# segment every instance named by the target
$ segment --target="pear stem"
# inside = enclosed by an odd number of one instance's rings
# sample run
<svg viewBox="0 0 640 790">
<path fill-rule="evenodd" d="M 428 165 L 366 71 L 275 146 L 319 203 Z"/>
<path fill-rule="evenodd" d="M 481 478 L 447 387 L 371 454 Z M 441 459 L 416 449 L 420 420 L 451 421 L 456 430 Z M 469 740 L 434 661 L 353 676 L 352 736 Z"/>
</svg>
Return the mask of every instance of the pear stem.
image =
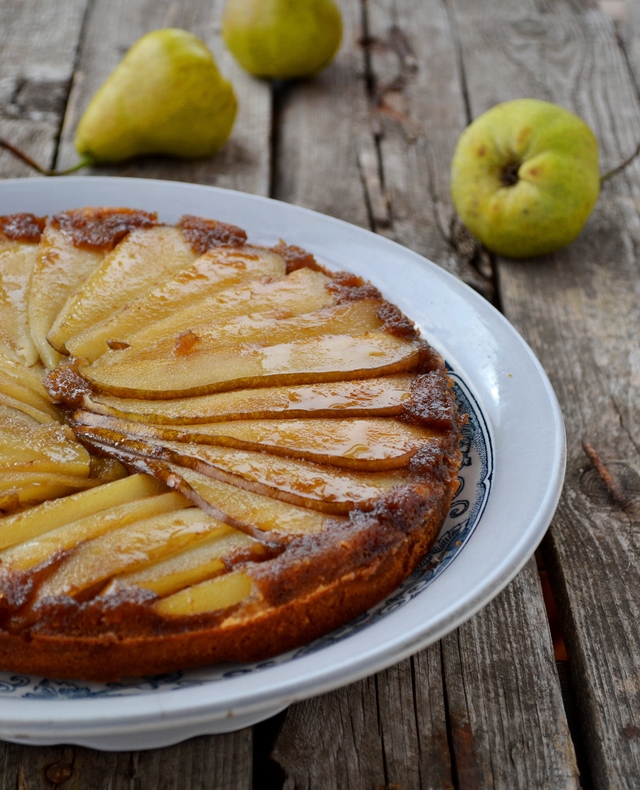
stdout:
<svg viewBox="0 0 640 790">
<path fill-rule="evenodd" d="M 640 142 L 632 154 L 620 164 L 606 173 L 601 176 L 600 181 L 601 184 L 608 180 L 613 176 L 625 169 L 640 153 Z"/>
<path fill-rule="evenodd" d="M 0 138 L 0 148 L 7 150 L 42 175 L 49 177 L 61 176 L 75 172 L 91 164 L 92 160 L 86 157 L 81 158 L 79 162 L 75 165 L 62 171 L 57 171 L 44 168 L 23 151 L 19 148 L 3 138 Z"/>
</svg>

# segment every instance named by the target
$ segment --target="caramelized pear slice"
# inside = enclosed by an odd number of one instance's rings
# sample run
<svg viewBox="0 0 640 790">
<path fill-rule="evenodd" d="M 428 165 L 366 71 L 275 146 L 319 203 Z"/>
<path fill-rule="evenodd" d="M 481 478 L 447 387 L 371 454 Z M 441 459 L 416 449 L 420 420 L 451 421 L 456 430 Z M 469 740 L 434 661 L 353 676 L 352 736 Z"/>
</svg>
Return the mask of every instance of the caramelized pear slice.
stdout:
<svg viewBox="0 0 640 790">
<path fill-rule="evenodd" d="M 16 487 L 31 485 L 41 485 L 51 481 L 61 485 L 68 485 L 77 489 L 81 489 L 90 488 L 101 483 L 98 479 L 76 474 L 64 474 L 34 471 L 27 469 L 16 471 L 12 468 L 8 470 L 4 468 L 0 470 L 0 490 L 9 490 Z"/>
<path fill-rule="evenodd" d="M 5 470 L 22 468 L 32 471 L 72 474 L 88 477 L 90 469 L 90 460 L 88 452 L 76 441 L 73 433 L 68 426 L 62 426 L 56 423 L 50 423 L 27 428 L 11 424 L 3 426 L 3 430 L 0 434 L 0 463 Z"/>
<path fill-rule="evenodd" d="M 141 422 L 177 425 L 222 422 L 234 420 L 312 417 L 392 416 L 401 414 L 403 406 L 411 399 L 411 383 L 414 377 L 406 374 L 378 378 L 280 387 L 246 389 L 197 397 L 163 400 L 124 399 L 102 394 L 85 395 L 83 402 L 84 408 L 93 412 Z"/>
<path fill-rule="evenodd" d="M 208 350 L 199 355 L 196 350 L 182 355 L 162 356 L 105 365 L 98 361 L 90 366 L 80 366 L 79 371 L 96 389 L 120 396 L 129 396 L 153 399 L 200 395 L 239 388 L 310 383 L 374 377 L 411 370 L 419 362 L 420 342 L 407 340 L 384 332 L 366 332 L 359 335 L 330 334 L 266 346 L 247 344 Z"/>
<path fill-rule="evenodd" d="M 81 544 L 62 562 L 54 574 L 45 581 L 39 591 L 39 597 L 65 594 L 77 598 L 85 597 L 86 591 L 93 591 L 98 583 L 103 582 L 124 571 L 143 567 L 153 561 L 175 553 L 205 536 L 218 531 L 224 526 L 195 507 L 166 512 L 113 529 Z"/>
<path fill-rule="evenodd" d="M 142 441 L 119 436 L 105 431 L 105 436 L 86 436 L 97 448 L 111 453 L 132 468 L 152 474 L 210 515 L 224 523 L 254 537 L 266 532 L 275 532 L 275 543 L 280 541 L 281 536 L 322 531 L 330 525 L 346 520 L 341 517 L 332 517 L 256 493 L 209 477 L 195 470 L 159 460 L 153 457 L 153 447 Z"/>
<path fill-rule="evenodd" d="M 27 367 L 23 364 L 17 362 L 11 358 L 4 357 L 0 353 L 0 378 L 17 384 L 47 399 L 47 395 L 43 383 L 43 378 L 46 371 L 41 365 Z"/>
<path fill-rule="evenodd" d="M 79 248 L 74 245 L 72 239 L 50 220 L 41 238 L 40 247 L 33 271 L 28 307 L 30 332 L 44 364 L 49 368 L 55 368 L 62 356 L 47 342 L 46 337 L 62 307 L 71 293 L 91 274 L 104 258 L 104 252 Z"/>
<path fill-rule="evenodd" d="M 283 258 L 269 250 L 246 245 L 239 248 L 220 247 L 214 248 L 156 288 L 125 305 L 118 311 L 66 341 L 66 346 L 70 354 L 93 361 L 109 350 L 109 343 L 117 342 L 125 345 L 130 336 L 152 324 L 174 314 L 179 310 L 192 305 L 195 301 L 260 277 L 282 277 L 287 272 Z"/>
<path fill-rule="evenodd" d="M 32 427 L 42 423 L 30 415 L 19 409 L 7 404 L 0 394 L 0 421 L 3 425 L 11 425 L 15 427 Z"/>
<path fill-rule="evenodd" d="M 265 453 L 258 453 L 224 447 L 216 447 L 192 443 L 166 442 L 161 445 L 152 444 L 154 457 L 194 469 L 206 475 L 248 490 L 325 513 L 346 514 L 355 507 L 368 509 L 374 500 L 395 486 L 406 483 L 406 474 L 403 469 L 390 472 L 359 472 L 297 460 Z"/>
<path fill-rule="evenodd" d="M 182 496 L 175 492 L 145 496 L 140 499 L 112 505 L 83 517 L 70 520 L 7 549 L 0 554 L 0 563 L 2 567 L 17 571 L 25 571 L 59 556 L 62 552 L 69 551 L 86 541 L 91 541 L 111 531 L 142 520 L 159 516 L 166 513 L 174 514 L 187 508 L 189 504 Z M 58 504 L 62 506 L 67 500 L 79 495 L 73 495 L 67 498 L 44 504 Z M 113 560 L 109 557 L 103 557 L 105 563 Z M 103 487 L 92 489 L 91 493 L 98 491 Z M 25 516 L 31 512 L 26 510 Z"/>
<path fill-rule="evenodd" d="M 384 471 L 406 467 L 415 453 L 432 439 L 441 435 L 431 429 L 389 419 L 379 418 L 366 419 L 352 418 L 342 419 L 244 420 L 222 423 L 176 426 L 147 425 L 82 411 L 74 415 L 77 433 L 82 437 L 101 436 L 115 444 L 121 434 L 152 440 L 165 440 L 224 446 L 304 459 L 335 466 L 365 471 Z M 115 432 L 115 436 L 109 437 L 109 432 Z"/>
<path fill-rule="evenodd" d="M 0 357 L 0 394 L 8 396 L 50 415 L 52 419 L 58 419 L 58 414 L 52 405 L 40 378 L 29 369 L 15 363 L 5 358 Z"/>
<path fill-rule="evenodd" d="M 166 617 L 186 617 L 224 609 L 234 606 L 250 598 L 254 589 L 251 577 L 242 571 L 234 571 L 229 573 L 206 581 L 194 586 L 186 588 L 161 600 L 154 604 L 155 611 L 159 614 Z"/>
<path fill-rule="evenodd" d="M 194 364 L 221 349 L 252 343 L 258 346 L 271 345 L 331 334 L 345 334 L 356 335 L 380 329 L 383 324 L 377 313 L 381 304 L 380 300 L 367 299 L 342 305 L 337 305 L 290 317 L 283 317 L 283 310 L 239 316 L 224 324 L 203 324 L 185 332 L 168 337 L 144 349 L 136 348 L 119 350 L 109 354 L 99 361 L 99 365 L 127 364 L 132 365 L 164 358 L 170 358 L 186 364 Z"/>
<path fill-rule="evenodd" d="M 20 508 L 60 497 L 98 485 L 99 481 L 71 475 L 53 474 L 42 474 L 26 472 L 12 472 L 0 475 L 0 510 L 11 512 Z M 10 485 L 14 477 L 14 486 Z"/>
<path fill-rule="evenodd" d="M 38 351 L 30 333 L 28 318 L 28 298 L 31 277 L 38 251 L 38 245 L 5 241 L 0 250 L 0 331 L 19 360 L 27 366 L 33 366 L 38 360 Z"/>
<path fill-rule="evenodd" d="M 143 474 L 138 474 L 65 497 L 44 503 L 18 514 L 0 518 L 0 549 L 28 540 L 64 525 L 121 504 L 145 498 L 167 490 L 164 485 L 150 476 Z"/>
<path fill-rule="evenodd" d="M 149 291 L 159 282 L 192 263 L 196 256 L 180 229 L 173 227 L 157 226 L 148 228 L 139 228 L 130 232 L 69 297 L 56 318 L 47 336 L 49 343 L 60 353 L 66 353 L 65 341 L 88 327 L 107 317 L 133 299 Z"/>
<path fill-rule="evenodd" d="M 234 522 L 255 526 L 261 531 L 285 534 L 304 534 L 323 531 L 339 517 L 329 517 L 321 513 L 259 494 L 210 478 L 195 470 L 169 465 L 173 473 L 182 478 L 204 501 L 226 515 Z"/>
<path fill-rule="evenodd" d="M 225 569 L 227 563 L 236 555 L 248 553 L 257 557 L 264 553 L 264 546 L 245 534 L 227 526 L 222 526 L 209 536 L 167 558 L 155 562 L 141 569 L 119 575 L 104 592 L 104 595 L 117 594 L 120 589 L 135 587 L 150 590 L 160 596 L 165 596 L 191 585 L 197 584 L 218 574 Z"/>
<path fill-rule="evenodd" d="M 38 404 L 36 407 L 26 400 L 19 397 L 13 397 L 0 391 L 0 405 L 16 411 L 22 412 L 30 417 L 35 421 L 41 424 L 46 424 L 54 422 L 59 422 L 60 418 L 58 414 L 50 404 Z"/>
<path fill-rule="evenodd" d="M 326 286 L 332 281 L 325 274 L 307 269 L 300 269 L 285 277 L 273 281 L 268 278 L 252 281 L 245 286 L 230 289 L 210 297 L 205 296 L 128 337 L 127 342 L 131 347 L 140 349 L 207 323 L 216 326 L 222 325 L 234 318 L 258 313 L 271 312 L 286 317 L 315 311 L 335 303 L 335 299 Z M 110 351 L 101 361 L 112 355 Z"/>
</svg>

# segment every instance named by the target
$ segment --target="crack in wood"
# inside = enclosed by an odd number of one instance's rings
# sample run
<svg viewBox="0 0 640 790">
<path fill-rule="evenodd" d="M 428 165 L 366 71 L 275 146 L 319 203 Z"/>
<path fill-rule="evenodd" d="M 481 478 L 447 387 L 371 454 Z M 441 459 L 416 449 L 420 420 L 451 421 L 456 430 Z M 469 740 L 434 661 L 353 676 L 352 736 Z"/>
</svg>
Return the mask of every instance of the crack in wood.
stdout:
<svg viewBox="0 0 640 790">
<path fill-rule="evenodd" d="M 626 510 L 629 508 L 630 504 L 625 492 L 622 487 L 619 480 L 613 475 L 591 443 L 586 440 L 582 440 L 582 446 L 586 455 L 592 463 L 602 481 L 605 485 L 613 500 L 621 509 Z"/>
<path fill-rule="evenodd" d="M 370 220 L 371 229 L 378 233 L 384 233 L 392 226 L 389 199 L 383 185 L 380 170 L 380 158 L 376 146 L 362 142 L 358 150 L 357 158 Z"/>
</svg>

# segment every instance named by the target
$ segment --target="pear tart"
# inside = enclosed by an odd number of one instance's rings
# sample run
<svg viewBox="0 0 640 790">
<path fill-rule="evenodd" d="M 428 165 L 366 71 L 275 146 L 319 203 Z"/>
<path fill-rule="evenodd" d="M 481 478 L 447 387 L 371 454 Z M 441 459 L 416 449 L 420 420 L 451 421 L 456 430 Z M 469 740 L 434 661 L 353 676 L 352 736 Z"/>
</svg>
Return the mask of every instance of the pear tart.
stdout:
<svg viewBox="0 0 640 790">
<path fill-rule="evenodd" d="M 439 533 L 457 486 L 460 428 L 463 423 L 442 360 L 395 305 L 356 275 L 326 271 L 310 253 L 282 242 L 271 248 L 254 246 L 239 227 L 187 215 L 175 226 L 160 223 L 155 214 L 132 209 L 86 208 L 62 212 L 46 220 L 26 214 L 0 218 L 0 527 L 0 669 L 99 680 L 158 673 L 224 661 L 254 661 L 290 649 L 322 635 L 379 602 L 415 569 Z"/>
</svg>

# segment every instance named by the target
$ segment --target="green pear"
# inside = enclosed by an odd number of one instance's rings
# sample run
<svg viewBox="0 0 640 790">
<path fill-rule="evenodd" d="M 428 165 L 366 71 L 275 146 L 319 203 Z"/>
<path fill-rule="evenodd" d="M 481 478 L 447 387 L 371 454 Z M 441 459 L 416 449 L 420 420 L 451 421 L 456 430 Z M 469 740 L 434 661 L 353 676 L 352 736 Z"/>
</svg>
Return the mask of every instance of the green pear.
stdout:
<svg viewBox="0 0 640 790">
<path fill-rule="evenodd" d="M 78 125 L 75 146 L 80 155 L 96 162 L 115 162 L 141 155 L 164 154 L 188 158 L 211 156 L 225 143 L 232 129 L 237 109 L 237 102 L 232 85 L 220 74 L 213 56 L 202 41 L 189 32 L 178 29 L 161 29 L 146 34 L 137 41 L 92 98 Z"/>
<path fill-rule="evenodd" d="M 314 75 L 328 65 L 338 50 L 342 35 L 342 20 L 340 10 L 333 0 L 227 0 L 223 13 L 222 24 L 223 37 L 229 49 L 243 68 L 255 76 L 279 79 L 292 79 Z"/>
<path fill-rule="evenodd" d="M 597 139 L 584 121 L 564 108 L 548 102 L 531 99 L 517 99 L 494 106 L 469 125 L 457 142 L 451 166 L 451 192 L 454 205 L 464 225 L 491 251 L 512 258 L 536 256 L 557 250 L 572 241 L 580 232 L 597 202 L 600 188 L 600 178 Z"/>
</svg>

